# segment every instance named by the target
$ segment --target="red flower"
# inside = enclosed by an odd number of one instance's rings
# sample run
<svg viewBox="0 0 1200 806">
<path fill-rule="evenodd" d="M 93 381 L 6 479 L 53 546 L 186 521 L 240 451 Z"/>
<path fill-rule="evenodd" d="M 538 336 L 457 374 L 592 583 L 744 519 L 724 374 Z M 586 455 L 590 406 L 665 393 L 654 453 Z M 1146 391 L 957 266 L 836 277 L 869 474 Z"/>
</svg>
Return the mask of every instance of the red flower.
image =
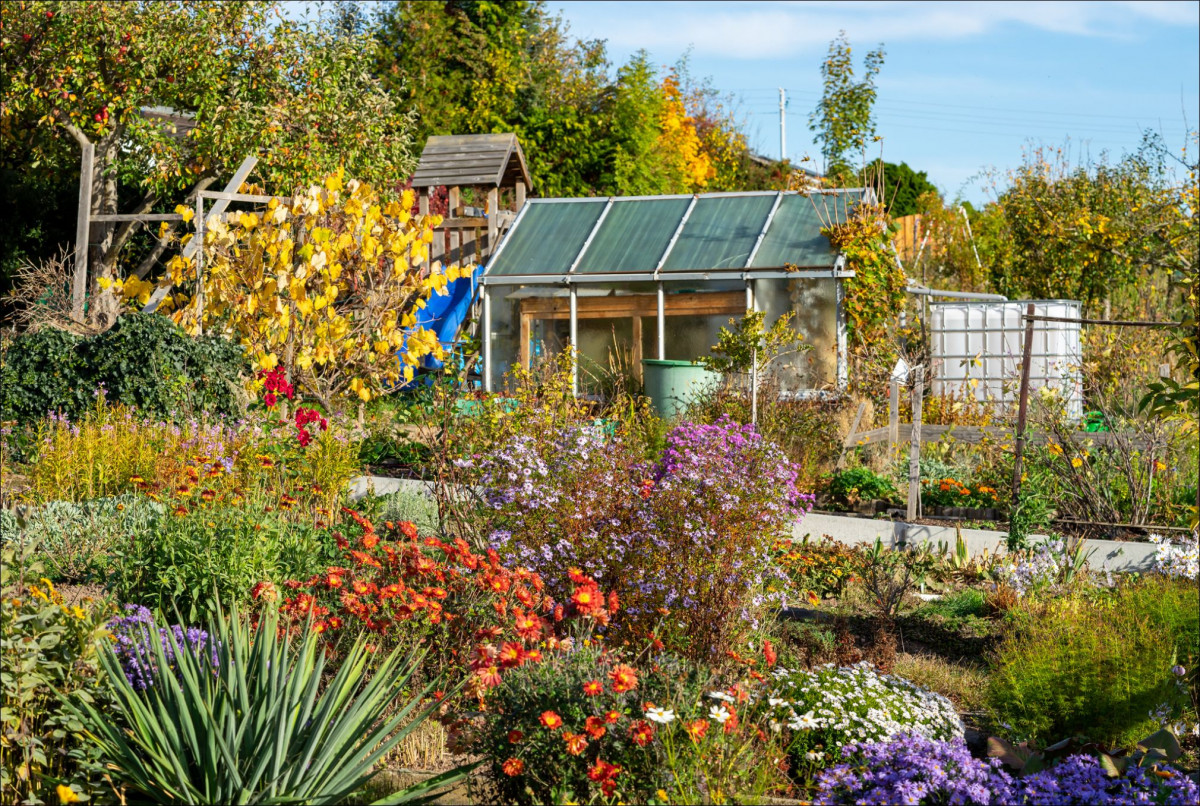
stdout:
<svg viewBox="0 0 1200 806">
<path fill-rule="evenodd" d="M 418 535 L 418 531 L 415 525 L 410 521 L 404 521 L 399 523 L 399 529 L 401 533 L 410 539 L 416 539 Z"/>
<path fill-rule="evenodd" d="M 379 542 L 379 538 L 374 532 L 366 532 L 362 538 L 362 544 L 364 548 L 369 549 L 374 548 Z"/>
<path fill-rule="evenodd" d="M 621 717 L 620 711 L 611 710 L 605 713 L 605 721 L 610 724 L 617 722 Z"/>
<path fill-rule="evenodd" d="M 514 609 L 516 631 L 519 637 L 526 640 L 534 640 L 541 635 L 542 625 L 540 618 L 532 614 L 528 614 L 524 611 L 519 609 Z"/>
<path fill-rule="evenodd" d="M 278 593 L 274 584 L 269 581 L 261 581 L 254 586 L 251 592 L 252 598 L 256 600 L 263 599 L 270 602 L 274 602 L 278 597 Z"/>
<path fill-rule="evenodd" d="M 576 588 L 572 597 L 572 601 L 580 613 L 585 616 L 590 616 L 598 614 L 603 608 L 603 600 L 597 588 L 593 585 Z"/>
<path fill-rule="evenodd" d="M 610 781 L 618 776 L 622 770 L 621 766 L 611 764 L 601 759 L 597 759 L 596 763 L 587 773 L 589 779 L 595 782 L 605 782 Z"/>
<path fill-rule="evenodd" d="M 636 689 L 638 684 L 636 673 L 630 666 L 624 664 L 620 664 L 610 671 L 608 675 L 613 685 L 613 691 L 617 693 L 622 693 Z"/>
<path fill-rule="evenodd" d="M 563 737 L 566 744 L 566 749 L 569 754 L 578 756 L 582 754 L 586 748 L 587 744 L 587 739 L 581 734 L 575 734 L 568 732 L 564 732 Z"/>
<path fill-rule="evenodd" d="M 596 680 L 586 681 L 583 687 L 584 693 L 588 696 L 596 696 L 604 692 L 602 683 Z"/>
<path fill-rule="evenodd" d="M 517 643 L 507 642 L 503 644 L 498 657 L 503 668 L 509 668 L 521 665 L 524 659 L 524 653 L 522 647 Z"/>
<path fill-rule="evenodd" d="M 685 729 L 689 736 L 695 741 L 702 739 L 706 734 L 709 724 L 707 720 L 699 719 L 686 724 Z"/>
<path fill-rule="evenodd" d="M 522 741 L 524 735 L 522 731 L 513 729 L 507 734 L 508 741 L 512 744 L 516 744 Z"/>
<path fill-rule="evenodd" d="M 763 648 L 763 655 L 768 668 L 773 668 L 777 661 L 777 655 L 770 641 L 765 641 Z"/>
<path fill-rule="evenodd" d="M 587 735 L 595 739 L 603 738 L 604 734 L 608 733 L 608 728 L 604 727 L 604 720 L 597 716 L 589 716 L 584 722 L 583 730 L 587 731 Z"/>
<path fill-rule="evenodd" d="M 501 683 L 501 680 L 498 667 L 494 665 L 488 665 L 476 669 L 475 673 L 479 679 L 481 684 L 489 688 L 497 686 Z"/>
<path fill-rule="evenodd" d="M 263 397 L 263 403 L 269 408 L 273 408 L 277 404 L 277 400 L 276 395 L 272 392 L 267 392 Z"/>
<path fill-rule="evenodd" d="M 514 777 L 522 774 L 525 766 L 523 760 L 515 758 L 510 758 L 503 763 L 502 768 L 503 772 L 510 777 Z"/>
<path fill-rule="evenodd" d="M 542 725 L 548 729 L 553 730 L 560 728 L 563 724 L 563 720 L 558 714 L 551 710 L 547 710 L 541 714 L 539 720 Z"/>
<path fill-rule="evenodd" d="M 619 609 L 619 600 L 616 591 L 611 591 L 608 595 L 607 603 L 610 614 L 615 615 Z"/>
<path fill-rule="evenodd" d="M 653 739 L 654 731 L 652 726 L 647 722 L 643 720 L 638 720 L 631 724 L 628 733 L 630 739 L 639 746 L 645 746 Z"/>
</svg>

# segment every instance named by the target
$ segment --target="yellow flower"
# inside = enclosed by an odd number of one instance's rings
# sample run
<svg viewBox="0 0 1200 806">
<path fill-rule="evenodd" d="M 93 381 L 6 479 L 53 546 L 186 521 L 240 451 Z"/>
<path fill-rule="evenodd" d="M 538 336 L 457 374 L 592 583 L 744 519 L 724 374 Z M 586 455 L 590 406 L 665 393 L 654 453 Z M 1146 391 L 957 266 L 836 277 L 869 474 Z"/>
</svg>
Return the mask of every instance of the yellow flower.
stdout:
<svg viewBox="0 0 1200 806">
<path fill-rule="evenodd" d="M 80 802 L 79 796 L 75 793 L 71 787 L 61 784 L 57 786 L 56 791 L 59 799 L 62 804 L 70 804 Z"/>
<path fill-rule="evenodd" d="M 1078 468 L 1082 466 L 1083 460 L 1079 457 L 1075 457 L 1071 459 L 1071 463 L 1074 468 Z"/>
</svg>

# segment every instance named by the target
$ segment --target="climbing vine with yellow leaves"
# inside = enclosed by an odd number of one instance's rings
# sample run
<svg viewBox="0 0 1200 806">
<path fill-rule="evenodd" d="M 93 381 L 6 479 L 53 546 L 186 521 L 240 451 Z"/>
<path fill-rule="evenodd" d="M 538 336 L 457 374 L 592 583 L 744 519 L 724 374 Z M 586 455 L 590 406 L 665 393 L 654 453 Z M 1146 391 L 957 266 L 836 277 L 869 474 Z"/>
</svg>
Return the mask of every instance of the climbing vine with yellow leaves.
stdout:
<svg viewBox="0 0 1200 806">
<path fill-rule="evenodd" d="M 385 202 L 371 185 L 344 178 L 341 170 L 289 199 L 274 199 L 260 212 L 240 212 L 208 217 L 204 227 L 203 289 L 189 297 L 176 296 L 173 318 L 187 329 L 223 332 L 243 346 L 254 370 L 268 371 L 282 365 L 291 381 L 330 409 L 340 397 L 368 401 L 413 378 L 415 369 L 425 356 L 443 357 L 435 332 L 416 325 L 416 315 L 432 294 L 447 294 L 447 284 L 471 273 L 474 267 L 432 265 L 423 269 L 440 216 L 412 216 L 412 191 Z M 192 261 L 179 255 L 169 263 L 169 280 L 185 289 L 197 271 Z M 137 298 L 126 288 L 121 291 L 128 298 Z"/>
</svg>

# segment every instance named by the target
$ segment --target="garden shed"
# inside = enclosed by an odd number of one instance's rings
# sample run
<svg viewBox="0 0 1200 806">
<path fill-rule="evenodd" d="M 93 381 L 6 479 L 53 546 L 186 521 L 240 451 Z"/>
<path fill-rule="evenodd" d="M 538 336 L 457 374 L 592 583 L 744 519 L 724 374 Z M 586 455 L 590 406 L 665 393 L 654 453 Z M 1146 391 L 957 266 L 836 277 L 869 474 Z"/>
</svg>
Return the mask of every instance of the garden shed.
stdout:
<svg viewBox="0 0 1200 806">
<path fill-rule="evenodd" d="M 846 387 L 847 375 L 843 280 L 853 276 L 821 230 L 832 223 L 843 222 L 858 203 L 873 200 L 869 188 L 813 191 L 766 191 L 670 196 L 531 199 L 526 203 L 485 268 L 482 279 L 484 388 L 491 391 L 512 365 L 528 366 L 534 357 L 576 346 L 576 368 L 589 363 L 606 366 L 612 353 L 639 377 L 643 359 L 694 360 L 709 353 L 721 327 L 752 309 L 765 312 L 768 325 L 790 310 L 796 326 L 812 350 L 781 361 L 777 371 L 785 394 L 800 395 L 817 390 Z"/>
</svg>

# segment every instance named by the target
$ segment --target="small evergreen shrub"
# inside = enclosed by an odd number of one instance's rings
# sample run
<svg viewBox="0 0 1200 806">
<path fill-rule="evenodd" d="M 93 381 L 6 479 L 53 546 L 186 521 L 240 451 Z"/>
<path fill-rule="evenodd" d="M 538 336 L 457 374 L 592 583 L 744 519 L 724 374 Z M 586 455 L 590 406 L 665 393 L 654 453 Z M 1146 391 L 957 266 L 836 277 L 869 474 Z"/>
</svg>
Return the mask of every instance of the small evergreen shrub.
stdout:
<svg viewBox="0 0 1200 806">
<path fill-rule="evenodd" d="M 240 347 L 222 337 L 213 335 L 193 337 L 162 315 L 133 313 L 122 316 L 111 330 L 87 339 L 49 328 L 20 334 L 0 346 L 0 420 L 32 423 L 55 411 L 75 420 L 91 407 L 97 391 L 103 388 L 110 399 L 140 409 L 145 415 L 173 419 L 201 412 L 233 416 L 240 412 L 241 377 L 249 370 Z"/>
</svg>

